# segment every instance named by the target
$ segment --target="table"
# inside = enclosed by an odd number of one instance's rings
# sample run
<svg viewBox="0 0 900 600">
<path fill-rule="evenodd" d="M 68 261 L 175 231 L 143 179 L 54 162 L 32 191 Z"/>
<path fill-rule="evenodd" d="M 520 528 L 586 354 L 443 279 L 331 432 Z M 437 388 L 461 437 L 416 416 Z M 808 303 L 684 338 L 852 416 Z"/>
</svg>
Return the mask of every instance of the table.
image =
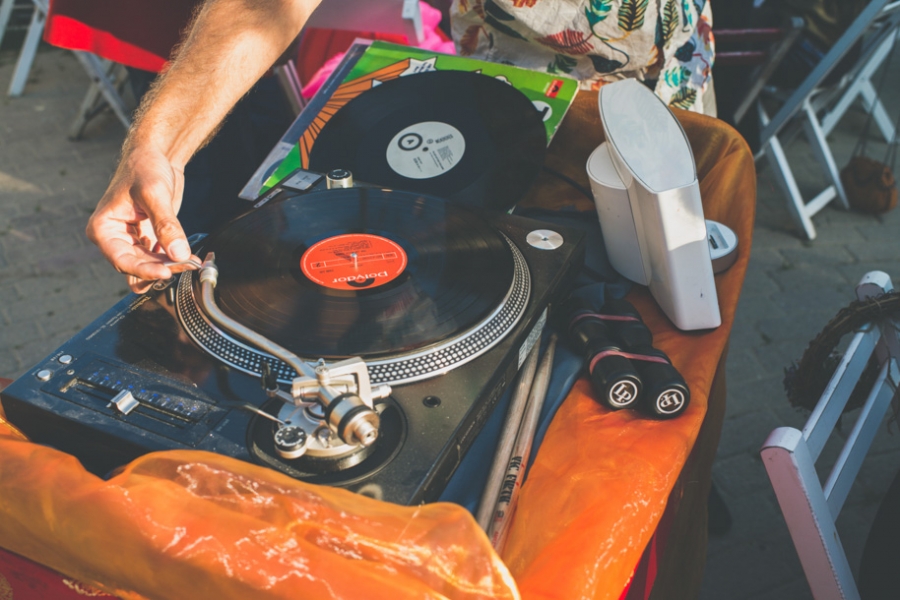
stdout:
<svg viewBox="0 0 900 600">
<path fill-rule="evenodd" d="M 337 489 L 311 486 L 258 466 L 203 452 L 173 451 L 144 455 L 107 482 L 85 472 L 73 457 L 26 441 L 0 419 L 0 546 L 124 598 L 154 597 L 279 598 L 418 598 L 437 593 L 456 598 L 557 598 L 692 597 L 699 590 L 706 543 L 706 504 L 712 464 L 724 414 L 724 355 L 749 257 L 755 202 L 755 172 L 749 148 L 733 130 L 713 118 L 677 111 L 695 154 L 706 216 L 730 226 L 740 238 L 738 262 L 716 279 L 723 323 L 716 331 L 683 333 L 673 327 L 643 288 L 629 295 L 654 333 L 654 343 L 668 354 L 689 383 L 693 400 L 686 414 L 673 421 L 652 421 L 627 411 L 611 412 L 593 401 L 587 381 L 578 382 L 551 424 L 522 493 L 509 540 L 501 560 L 466 511 L 450 503 L 398 508 Z M 595 93 L 580 94 L 550 147 L 546 165 L 587 187 L 584 164 L 602 138 Z M 556 177 L 543 173 L 523 204 L 591 209 L 590 200 Z"/>
</svg>

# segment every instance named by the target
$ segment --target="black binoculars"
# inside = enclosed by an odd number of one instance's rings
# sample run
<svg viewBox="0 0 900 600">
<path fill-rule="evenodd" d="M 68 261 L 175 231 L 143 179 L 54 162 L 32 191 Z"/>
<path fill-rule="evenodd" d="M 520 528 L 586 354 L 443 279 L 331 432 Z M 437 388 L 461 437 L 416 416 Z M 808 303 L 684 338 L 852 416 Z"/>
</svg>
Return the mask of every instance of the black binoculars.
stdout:
<svg viewBox="0 0 900 600">
<path fill-rule="evenodd" d="M 586 301 L 572 296 L 562 304 L 558 313 L 561 327 L 573 348 L 584 356 L 598 401 L 613 410 L 635 408 L 655 418 L 666 419 L 679 415 L 687 408 L 690 398 L 689 388 L 666 354 L 652 346 L 652 334 L 635 308 L 626 300 L 608 300 L 598 313 Z"/>
</svg>

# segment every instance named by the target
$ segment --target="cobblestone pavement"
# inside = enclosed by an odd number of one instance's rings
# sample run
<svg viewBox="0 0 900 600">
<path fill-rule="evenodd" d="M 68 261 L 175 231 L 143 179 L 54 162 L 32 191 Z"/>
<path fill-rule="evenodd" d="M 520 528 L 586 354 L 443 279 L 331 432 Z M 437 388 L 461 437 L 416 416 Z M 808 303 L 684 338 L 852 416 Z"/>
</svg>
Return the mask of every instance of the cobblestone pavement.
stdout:
<svg viewBox="0 0 900 600">
<path fill-rule="evenodd" d="M 759 173 L 758 214 L 750 266 L 730 344 L 728 413 L 713 477 L 733 516 L 733 526 L 725 536 L 711 538 L 703 600 L 800 599 L 811 597 L 758 454 L 759 447 L 775 426 L 801 426 L 807 416 L 789 407 L 781 385 L 783 368 L 800 357 L 807 343 L 838 310 L 853 298 L 855 284 L 870 269 L 886 270 L 900 284 L 900 209 L 877 218 L 828 209 L 814 218 L 820 236 L 812 243 L 803 242 L 792 232 L 787 207 L 763 161 Z M 85 238 L 83 225 L 111 175 L 124 133 L 120 124 L 109 114 L 99 115 L 89 126 L 83 140 L 73 143 L 65 138 L 89 81 L 72 56 L 54 49 L 39 53 L 24 97 L 17 99 L 0 98 L 0 377 L 16 377 L 126 294 L 126 285 Z M 900 433 L 884 426 L 838 521 L 840 534 L 855 569 L 877 502 L 900 465 Z M 805 144 L 798 139 L 787 152 L 798 161 L 795 172 L 809 197 L 822 177 Z M 865 119 L 860 111 L 848 115 L 834 138 L 837 162 L 844 165 Z M 14 54 L 0 54 L 0 90 L 5 90 L 12 75 Z M 826 456 L 835 456 L 836 442 L 826 449 Z"/>
<path fill-rule="evenodd" d="M 800 358 L 809 342 L 839 310 L 855 298 L 855 286 L 869 270 L 885 270 L 900 287 L 900 209 L 877 218 L 829 207 L 813 218 L 818 235 L 811 243 L 795 235 L 785 201 L 765 159 L 757 163 L 758 178 L 757 213 L 750 263 L 731 336 L 727 370 L 728 399 L 725 423 L 714 469 L 714 481 L 731 512 L 734 525 L 725 536 L 711 538 L 701 600 L 804 600 L 812 597 L 758 452 L 771 430 L 783 425 L 802 429 L 809 414 L 789 406 L 782 384 L 783 369 Z M 900 467 L 900 425 L 883 423 L 836 524 L 851 567 L 856 571 L 869 528 L 881 498 Z M 824 188 L 824 175 L 802 135 L 786 148 L 802 193 L 807 200 Z M 829 140 L 837 165 L 846 165 L 867 119 L 860 106 L 849 112 Z M 858 410 L 844 419 L 843 433 L 834 434 L 817 465 L 820 476 L 828 471 L 851 429 Z M 890 113 L 896 116 L 900 89 L 900 77 L 892 76 L 883 97 Z M 870 144 L 869 156 L 882 160 L 887 146 L 883 143 Z M 873 123 L 870 136 L 878 135 Z M 893 71 L 900 61 L 894 56 Z"/>
<path fill-rule="evenodd" d="M 66 137 L 89 84 L 88 76 L 71 54 L 52 50 L 39 52 L 23 97 L 7 98 L 6 91 L 13 72 L 15 53 L 0 53 L 0 256 L 0 377 L 13 377 L 23 372 L 93 320 L 128 291 L 124 278 L 112 269 L 83 233 L 88 218 L 111 177 L 125 129 L 109 114 L 101 114 L 89 124 L 83 140 L 72 142 Z"/>
</svg>

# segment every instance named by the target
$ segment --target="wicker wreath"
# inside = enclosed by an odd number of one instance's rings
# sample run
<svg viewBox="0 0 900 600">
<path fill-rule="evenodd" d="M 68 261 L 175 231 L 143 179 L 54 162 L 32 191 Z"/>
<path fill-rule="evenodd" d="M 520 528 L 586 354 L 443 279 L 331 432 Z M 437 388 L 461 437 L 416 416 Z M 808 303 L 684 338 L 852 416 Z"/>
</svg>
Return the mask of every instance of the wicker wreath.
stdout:
<svg viewBox="0 0 900 600">
<path fill-rule="evenodd" d="M 810 343 L 799 362 L 785 369 L 784 386 L 791 404 L 811 411 L 815 407 L 842 358 L 836 348 L 845 335 L 857 332 L 865 325 L 900 318 L 900 292 L 891 292 L 865 301 L 855 301 L 840 311 Z M 862 406 L 879 372 L 878 358 L 874 354 L 870 358 L 845 407 L 845 412 Z"/>
</svg>

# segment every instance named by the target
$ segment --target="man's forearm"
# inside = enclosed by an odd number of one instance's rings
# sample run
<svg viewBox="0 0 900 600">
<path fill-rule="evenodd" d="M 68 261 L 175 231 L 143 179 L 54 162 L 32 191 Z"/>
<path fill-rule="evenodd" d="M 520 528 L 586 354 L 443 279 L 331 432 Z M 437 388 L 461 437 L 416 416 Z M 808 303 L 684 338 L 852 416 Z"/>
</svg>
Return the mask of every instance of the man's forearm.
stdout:
<svg viewBox="0 0 900 600">
<path fill-rule="evenodd" d="M 182 167 L 206 140 L 235 104 L 272 65 L 296 36 L 320 0 L 207 0 L 201 8 L 174 61 L 145 100 L 126 143 L 126 149 L 136 144 L 149 144 L 160 150 L 174 165 Z"/>
</svg>

